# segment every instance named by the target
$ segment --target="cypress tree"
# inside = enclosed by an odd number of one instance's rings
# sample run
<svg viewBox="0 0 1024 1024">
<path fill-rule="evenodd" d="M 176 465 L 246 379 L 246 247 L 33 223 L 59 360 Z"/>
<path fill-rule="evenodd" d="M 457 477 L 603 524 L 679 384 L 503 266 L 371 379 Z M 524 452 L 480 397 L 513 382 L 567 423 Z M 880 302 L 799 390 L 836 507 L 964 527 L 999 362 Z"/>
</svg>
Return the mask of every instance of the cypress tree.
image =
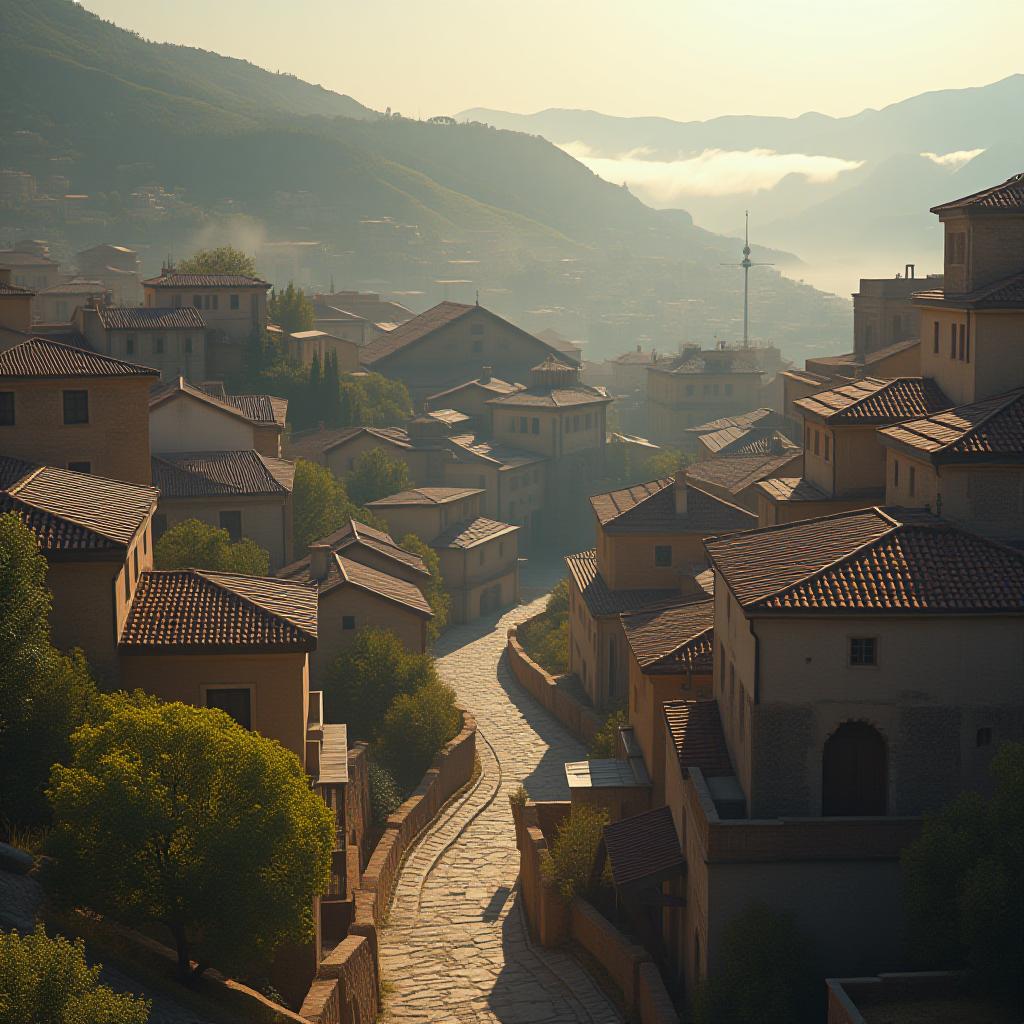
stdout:
<svg viewBox="0 0 1024 1024">
<path fill-rule="evenodd" d="M 324 411 L 322 407 L 322 377 L 319 353 L 315 351 L 310 368 L 308 395 L 307 414 L 311 422 L 315 424 L 324 418 Z"/>
<path fill-rule="evenodd" d="M 325 414 L 326 421 L 332 426 L 337 426 L 340 416 L 340 386 L 338 368 L 337 353 L 332 351 L 327 356 L 324 384 L 326 393 Z"/>
</svg>

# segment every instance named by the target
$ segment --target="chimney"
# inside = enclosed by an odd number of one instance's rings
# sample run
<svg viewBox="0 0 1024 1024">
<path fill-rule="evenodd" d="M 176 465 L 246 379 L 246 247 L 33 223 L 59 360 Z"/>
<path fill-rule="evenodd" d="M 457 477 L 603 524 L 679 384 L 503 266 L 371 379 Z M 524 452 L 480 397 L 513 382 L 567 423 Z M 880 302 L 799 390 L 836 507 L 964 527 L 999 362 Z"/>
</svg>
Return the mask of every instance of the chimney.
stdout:
<svg viewBox="0 0 1024 1024">
<path fill-rule="evenodd" d="M 324 543 L 314 543 L 309 546 L 310 570 L 310 580 L 321 581 L 325 579 L 328 573 L 329 559 L 331 555 L 331 545 Z"/>
<path fill-rule="evenodd" d="M 685 515 L 687 512 L 687 492 L 686 473 L 685 469 L 676 470 L 673 487 L 674 493 L 674 507 L 676 515 Z"/>
<path fill-rule="evenodd" d="M 481 375 L 480 382 L 485 384 L 490 383 L 492 374 L 492 366 L 483 366 Z"/>
</svg>

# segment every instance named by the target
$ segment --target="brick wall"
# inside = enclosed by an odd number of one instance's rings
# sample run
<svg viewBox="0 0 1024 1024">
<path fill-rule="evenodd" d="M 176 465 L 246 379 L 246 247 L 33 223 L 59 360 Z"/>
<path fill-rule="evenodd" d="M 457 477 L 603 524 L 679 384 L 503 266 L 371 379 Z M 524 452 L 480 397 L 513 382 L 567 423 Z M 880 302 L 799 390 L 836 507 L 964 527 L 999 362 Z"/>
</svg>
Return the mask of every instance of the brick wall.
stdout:
<svg viewBox="0 0 1024 1024">
<path fill-rule="evenodd" d="M 507 646 L 508 662 L 518 682 L 546 709 L 582 741 L 589 744 L 601 726 L 601 719 L 593 709 L 581 703 L 566 690 L 558 686 L 556 679 L 528 656 L 517 638 L 516 627 L 511 627 L 508 632 Z"/>
</svg>

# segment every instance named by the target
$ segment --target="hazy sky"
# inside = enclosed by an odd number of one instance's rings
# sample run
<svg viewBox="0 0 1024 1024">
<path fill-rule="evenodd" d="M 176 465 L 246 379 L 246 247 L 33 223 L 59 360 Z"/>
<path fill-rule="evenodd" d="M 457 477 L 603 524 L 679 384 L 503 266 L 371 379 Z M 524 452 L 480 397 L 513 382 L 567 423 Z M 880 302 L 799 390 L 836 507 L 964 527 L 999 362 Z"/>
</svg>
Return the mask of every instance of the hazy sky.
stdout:
<svg viewBox="0 0 1024 1024">
<path fill-rule="evenodd" d="M 811 110 L 840 115 L 893 102 L 927 90 L 985 84 L 1024 69 L 1020 41 L 1024 33 L 1024 3 L 1014 0 L 871 0 L 506 0 L 379 0 L 373 3 L 325 0 L 83 0 L 86 8 L 155 40 L 195 45 L 290 73 L 350 95 L 377 110 L 389 106 L 409 116 L 449 115 L 474 105 L 524 112 L 555 106 L 591 108 L 614 114 L 657 114 L 684 120 L 734 113 L 793 115 Z"/>
</svg>

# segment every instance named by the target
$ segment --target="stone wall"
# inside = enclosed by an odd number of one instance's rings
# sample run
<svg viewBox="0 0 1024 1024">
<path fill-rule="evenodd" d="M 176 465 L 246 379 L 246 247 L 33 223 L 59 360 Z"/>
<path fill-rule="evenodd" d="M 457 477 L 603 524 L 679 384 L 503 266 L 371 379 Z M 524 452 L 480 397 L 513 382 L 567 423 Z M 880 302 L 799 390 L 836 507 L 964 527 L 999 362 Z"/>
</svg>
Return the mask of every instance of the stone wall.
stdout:
<svg viewBox="0 0 1024 1024">
<path fill-rule="evenodd" d="M 318 1024 L 373 1024 L 380 1010 L 377 931 L 386 914 L 403 857 L 415 838 L 433 819 L 442 806 L 472 778 L 475 762 L 476 721 L 468 712 L 463 712 L 463 728 L 437 755 L 415 791 L 388 820 L 380 840 L 368 858 L 357 886 L 350 887 L 353 910 L 347 937 L 324 958 L 299 1012 L 304 1020 Z M 363 821 L 369 813 L 369 796 L 361 781 L 356 786 L 361 793 Z M 357 753 L 356 763 L 361 765 L 365 777 L 365 748 Z M 357 814 L 353 805 L 349 806 L 350 815 Z M 356 839 L 356 850 L 363 839 Z"/>
<path fill-rule="evenodd" d="M 523 805 L 512 804 L 512 810 L 520 856 L 520 895 L 533 938 L 542 945 L 551 947 L 572 939 L 598 962 L 619 991 L 629 1019 L 645 1024 L 678 1024 L 678 1017 L 656 965 L 646 950 L 633 942 L 587 901 L 577 898 L 569 906 L 543 878 L 541 867 L 549 840 L 571 806 L 565 802 L 527 802 Z"/>
<path fill-rule="evenodd" d="M 963 982 L 963 976 L 955 972 L 934 971 L 929 972 L 889 973 L 871 977 L 826 979 L 828 1005 L 827 1024 L 866 1024 L 865 1018 L 858 1008 L 859 1005 L 868 1006 L 881 1000 L 912 999 L 941 999 L 959 995 Z"/>
<path fill-rule="evenodd" d="M 547 710 L 583 742 L 589 744 L 603 723 L 600 716 L 590 707 L 577 700 L 568 690 L 559 686 L 557 680 L 529 657 L 518 640 L 516 626 L 508 630 L 507 649 L 509 665 L 518 682 Z"/>
</svg>

